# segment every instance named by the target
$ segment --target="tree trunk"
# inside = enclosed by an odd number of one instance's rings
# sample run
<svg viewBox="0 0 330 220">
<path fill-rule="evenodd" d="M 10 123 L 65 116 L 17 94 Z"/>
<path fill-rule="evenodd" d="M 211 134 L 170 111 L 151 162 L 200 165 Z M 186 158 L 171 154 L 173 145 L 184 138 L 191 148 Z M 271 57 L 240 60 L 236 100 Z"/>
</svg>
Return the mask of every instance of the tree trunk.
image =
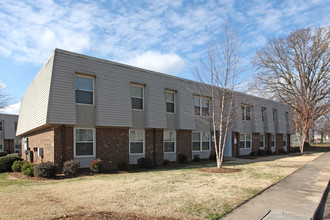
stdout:
<svg viewBox="0 0 330 220">
<path fill-rule="evenodd" d="M 220 168 L 218 169 L 222 168 L 222 162 L 221 157 L 217 155 L 216 160 L 217 158 L 217 168 Z"/>
</svg>

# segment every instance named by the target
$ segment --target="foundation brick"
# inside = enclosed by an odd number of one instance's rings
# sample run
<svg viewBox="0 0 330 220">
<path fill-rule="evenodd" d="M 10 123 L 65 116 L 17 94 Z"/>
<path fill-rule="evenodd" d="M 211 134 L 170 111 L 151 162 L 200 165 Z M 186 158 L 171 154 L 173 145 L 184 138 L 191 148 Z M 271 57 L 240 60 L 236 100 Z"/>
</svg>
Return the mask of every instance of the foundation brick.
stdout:
<svg viewBox="0 0 330 220">
<path fill-rule="evenodd" d="M 177 130 L 177 154 L 179 154 L 181 153 L 186 155 L 187 156 L 187 160 L 190 161 L 192 160 L 192 131 L 188 130 Z"/>
</svg>

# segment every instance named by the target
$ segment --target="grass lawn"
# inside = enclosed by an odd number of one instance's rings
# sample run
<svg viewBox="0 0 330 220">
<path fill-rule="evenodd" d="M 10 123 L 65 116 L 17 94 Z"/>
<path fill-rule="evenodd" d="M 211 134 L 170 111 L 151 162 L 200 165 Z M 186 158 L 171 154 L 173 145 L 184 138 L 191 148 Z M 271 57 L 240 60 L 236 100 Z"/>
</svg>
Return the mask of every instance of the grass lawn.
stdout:
<svg viewBox="0 0 330 220">
<path fill-rule="evenodd" d="M 0 174 L 0 202 L 1 206 L 0 219 L 13 219 L 24 218 L 49 219 L 60 217 L 66 215 L 86 214 L 104 212 L 113 212 L 124 215 L 129 213 L 141 215 L 147 217 L 160 217 L 164 216 L 183 219 L 217 218 L 222 216 L 271 185 L 277 182 L 312 160 L 321 155 L 321 153 L 317 153 L 306 156 L 290 155 L 265 157 L 253 160 L 239 160 L 225 162 L 225 167 L 242 169 L 242 172 L 232 173 L 206 173 L 198 171 L 199 168 L 215 166 L 215 163 L 191 166 L 168 170 L 154 170 L 147 172 L 141 172 L 122 174 L 106 174 L 59 180 L 25 180 L 17 179 L 8 174 Z"/>
</svg>

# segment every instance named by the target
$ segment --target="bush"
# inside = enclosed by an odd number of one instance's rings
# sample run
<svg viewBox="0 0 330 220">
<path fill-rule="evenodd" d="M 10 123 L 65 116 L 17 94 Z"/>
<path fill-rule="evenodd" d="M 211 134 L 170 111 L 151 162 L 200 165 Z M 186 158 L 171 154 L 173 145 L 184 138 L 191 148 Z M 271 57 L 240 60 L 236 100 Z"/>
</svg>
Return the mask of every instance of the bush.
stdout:
<svg viewBox="0 0 330 220">
<path fill-rule="evenodd" d="M 25 163 L 22 167 L 22 173 L 27 176 L 33 177 L 34 175 L 34 165 L 31 163 Z"/>
<path fill-rule="evenodd" d="M 256 156 L 265 156 L 266 155 L 266 151 L 262 149 L 259 149 L 256 154 L 258 155 Z"/>
<path fill-rule="evenodd" d="M 272 151 L 270 150 L 266 150 L 266 155 L 272 155 Z"/>
<path fill-rule="evenodd" d="M 143 168 L 152 169 L 153 167 L 153 163 L 152 159 L 148 158 L 140 158 L 137 160 L 138 166 L 139 168 Z"/>
<path fill-rule="evenodd" d="M 76 176 L 78 173 L 80 166 L 80 161 L 75 160 L 72 160 L 64 162 L 62 171 L 65 176 Z"/>
<path fill-rule="evenodd" d="M 211 153 L 209 156 L 209 160 L 214 161 L 216 161 L 216 153 Z"/>
<path fill-rule="evenodd" d="M 9 156 L 11 155 L 7 156 L 0 157 L 0 172 L 8 172 L 12 171 L 11 166 L 12 168 L 13 163 L 18 160 L 23 160 L 18 156 Z"/>
<path fill-rule="evenodd" d="M 167 166 L 168 165 L 170 161 L 166 159 L 163 161 L 163 166 Z"/>
<path fill-rule="evenodd" d="M 118 162 L 117 166 L 119 170 L 126 171 L 128 170 L 128 166 L 126 162 L 125 161 L 121 161 L 119 162 Z"/>
<path fill-rule="evenodd" d="M 201 160 L 199 155 L 197 154 L 198 155 L 194 155 L 193 161 L 196 162 L 200 162 Z"/>
<path fill-rule="evenodd" d="M 102 160 L 98 158 L 99 159 L 94 160 L 91 164 L 90 162 L 90 170 L 95 173 L 98 173 L 102 171 L 103 166 L 103 162 Z"/>
<path fill-rule="evenodd" d="M 55 176 L 57 172 L 57 164 L 56 164 L 52 162 L 45 162 L 47 163 L 42 163 L 34 165 L 34 175 L 37 176 L 45 178 L 51 178 Z"/>
<path fill-rule="evenodd" d="M 296 152 L 296 153 L 300 152 L 300 147 L 291 147 L 290 150 L 292 152 Z"/>
<path fill-rule="evenodd" d="M 304 149 L 311 147 L 309 146 L 311 145 L 307 142 L 304 142 L 304 147 L 303 145 Z"/>
<path fill-rule="evenodd" d="M 186 155 L 181 153 L 182 154 L 178 154 L 177 158 L 179 163 L 182 164 L 188 163 L 187 162 L 187 156 Z"/>
<path fill-rule="evenodd" d="M 285 154 L 287 152 L 283 149 L 279 149 L 278 152 L 280 154 Z"/>
<path fill-rule="evenodd" d="M 250 156 L 255 156 L 257 154 L 253 151 L 251 151 Z"/>
<path fill-rule="evenodd" d="M 0 151 L 0 157 L 7 156 L 9 154 L 5 151 Z"/>
<path fill-rule="evenodd" d="M 12 168 L 12 171 L 17 172 L 22 172 L 22 167 L 25 163 L 24 161 L 16 160 L 18 161 L 14 161 L 14 162 L 11 168 Z"/>
</svg>

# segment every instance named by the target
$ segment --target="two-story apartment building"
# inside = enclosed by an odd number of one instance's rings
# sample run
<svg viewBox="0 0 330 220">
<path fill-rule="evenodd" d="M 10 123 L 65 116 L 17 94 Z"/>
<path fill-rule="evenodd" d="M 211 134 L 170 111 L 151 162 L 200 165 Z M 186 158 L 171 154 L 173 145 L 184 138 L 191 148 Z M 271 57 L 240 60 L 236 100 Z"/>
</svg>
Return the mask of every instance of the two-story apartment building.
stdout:
<svg viewBox="0 0 330 220">
<path fill-rule="evenodd" d="M 210 114 L 210 95 L 200 89 L 200 83 L 168 75 L 105 60 L 56 49 L 30 85 L 22 99 L 17 133 L 23 137 L 23 152 L 34 152 L 34 162 L 41 162 L 41 157 L 37 154 L 38 149 L 42 149 L 42 161 L 52 161 L 61 165 L 65 161 L 72 159 L 79 160 L 82 167 L 88 166 L 90 162 L 97 158 L 104 160 L 107 168 L 116 168 L 118 162 L 122 161 L 132 164 L 136 164 L 138 158 L 147 157 L 153 159 L 156 164 L 161 164 L 165 160 L 175 161 L 178 154 L 183 153 L 191 160 L 196 153 L 202 158 L 208 158 L 212 150 L 212 130 Z M 261 149 L 276 151 L 282 148 L 287 150 L 289 141 L 290 127 L 290 108 L 283 104 L 241 93 L 235 93 L 235 115 L 226 141 L 225 156 L 229 157 L 243 155 Z"/>
<path fill-rule="evenodd" d="M 1 114 L 0 115 L 0 151 L 5 151 L 8 153 L 20 153 L 21 151 L 21 138 L 17 136 L 16 135 L 17 125 L 18 119 L 18 115 L 5 114 L 3 113 Z"/>
</svg>

